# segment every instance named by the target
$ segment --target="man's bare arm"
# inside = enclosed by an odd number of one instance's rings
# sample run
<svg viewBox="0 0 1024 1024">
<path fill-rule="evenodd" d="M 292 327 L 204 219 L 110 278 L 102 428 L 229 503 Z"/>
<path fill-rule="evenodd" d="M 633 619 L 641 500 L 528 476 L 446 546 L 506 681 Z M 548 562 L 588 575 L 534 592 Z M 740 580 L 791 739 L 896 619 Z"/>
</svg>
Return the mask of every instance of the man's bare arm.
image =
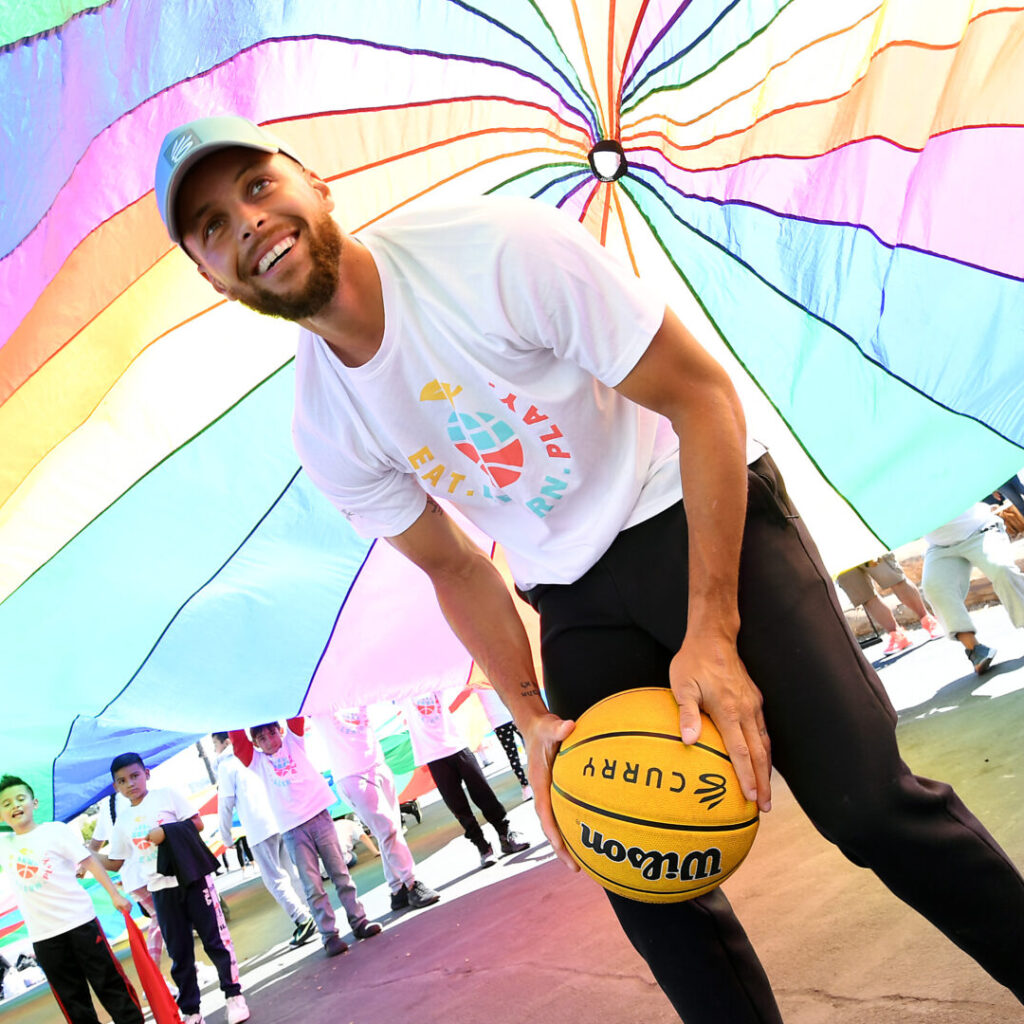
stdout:
<svg viewBox="0 0 1024 1024">
<path fill-rule="evenodd" d="M 529 640 L 508 588 L 488 556 L 473 543 L 430 496 L 424 511 L 408 530 L 390 540 L 391 545 L 425 571 L 433 584 L 440 608 L 453 631 L 493 685 L 512 714 L 526 742 L 531 783 L 534 790 L 536 812 L 557 856 L 570 868 L 578 870 L 563 845 L 550 808 L 550 768 L 561 741 L 571 732 L 573 725 L 551 714 L 541 698 Z"/>
<path fill-rule="evenodd" d="M 740 402 L 728 376 L 671 311 L 667 310 L 663 323 L 643 356 L 617 389 L 628 398 L 668 417 L 680 439 L 680 468 L 688 527 L 689 577 L 687 634 L 670 668 L 671 685 L 679 704 L 683 738 L 692 743 L 700 733 L 699 707 L 703 707 L 719 728 L 746 794 L 765 810 L 770 809 L 770 748 L 763 717 L 761 695 L 739 658 L 735 645 L 739 629 L 738 594 L 739 559 L 745 519 L 746 493 L 745 423 Z"/>
</svg>

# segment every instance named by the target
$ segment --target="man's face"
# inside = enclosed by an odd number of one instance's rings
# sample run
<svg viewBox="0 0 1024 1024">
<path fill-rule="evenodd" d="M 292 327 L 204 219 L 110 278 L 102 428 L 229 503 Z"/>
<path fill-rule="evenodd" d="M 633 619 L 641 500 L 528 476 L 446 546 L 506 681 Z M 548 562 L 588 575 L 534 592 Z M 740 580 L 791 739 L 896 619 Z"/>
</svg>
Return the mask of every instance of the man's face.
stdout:
<svg viewBox="0 0 1024 1024">
<path fill-rule="evenodd" d="M 199 162 L 187 175 L 177 195 L 176 209 L 184 246 L 217 291 L 264 314 L 292 320 L 305 320 L 319 313 L 333 299 L 339 282 L 342 235 L 330 214 L 334 204 L 326 184 L 286 156 L 236 147 L 219 151 Z"/>
<path fill-rule="evenodd" d="M 254 746 L 266 754 L 272 755 L 278 752 L 282 745 L 282 734 L 280 726 L 275 727 L 266 727 L 252 732 L 252 741 Z"/>
<path fill-rule="evenodd" d="M 148 788 L 149 771 L 142 765 L 138 763 L 133 763 L 118 770 L 113 776 L 114 789 L 127 798 L 134 807 L 147 795 Z"/>
<path fill-rule="evenodd" d="M 17 784 L 6 788 L 0 792 L 0 819 L 16 832 L 21 832 L 26 830 L 34 824 L 34 812 L 38 805 L 38 801 L 24 785 Z"/>
</svg>

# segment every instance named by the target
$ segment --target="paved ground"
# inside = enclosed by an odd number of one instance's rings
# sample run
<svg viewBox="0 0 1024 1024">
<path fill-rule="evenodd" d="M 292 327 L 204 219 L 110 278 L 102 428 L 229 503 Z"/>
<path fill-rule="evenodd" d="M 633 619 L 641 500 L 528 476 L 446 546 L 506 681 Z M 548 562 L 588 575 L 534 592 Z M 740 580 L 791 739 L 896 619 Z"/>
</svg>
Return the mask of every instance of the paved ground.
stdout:
<svg viewBox="0 0 1024 1024">
<path fill-rule="evenodd" d="M 314 943 L 295 952 L 285 945 L 291 925 L 257 880 L 232 878 L 227 898 L 254 1024 L 523 1024 L 528 1021 L 564 1024 L 666 1024 L 678 1020 L 623 936 L 597 887 L 554 862 L 527 804 L 520 804 L 518 787 L 507 770 L 492 778 L 516 825 L 536 841 L 533 849 L 480 872 L 475 853 L 437 802 L 425 807 L 424 821 L 407 832 L 424 880 L 444 892 L 443 902 L 424 911 L 391 915 L 378 861 L 364 858 L 353 872 L 370 914 L 383 920 L 386 932 L 329 961 Z M 787 1024 L 1008 1024 L 1024 1020 L 1023 1007 L 940 934 L 888 894 L 872 875 L 851 865 L 813 830 L 776 777 L 774 808 L 765 818 L 747 864 L 725 885 L 772 978 Z M 959 646 L 945 639 L 924 643 L 879 664 L 884 682 L 901 715 L 900 733 L 905 757 L 917 773 L 950 780 L 1018 863 L 1024 863 L 1024 794 L 1020 739 L 1024 720 L 1024 633 L 1012 630 L 1001 607 L 978 611 L 979 636 L 1000 649 L 998 664 L 981 681 L 972 674 Z M 57 1024 L 61 1018 L 48 993 L 42 992 L 0 1010 L 3 1024 Z M 224 1024 L 223 1002 L 217 989 L 206 989 L 204 1008 L 209 1024 Z M 868 657 L 880 658 L 881 646 L 867 648 Z"/>
</svg>

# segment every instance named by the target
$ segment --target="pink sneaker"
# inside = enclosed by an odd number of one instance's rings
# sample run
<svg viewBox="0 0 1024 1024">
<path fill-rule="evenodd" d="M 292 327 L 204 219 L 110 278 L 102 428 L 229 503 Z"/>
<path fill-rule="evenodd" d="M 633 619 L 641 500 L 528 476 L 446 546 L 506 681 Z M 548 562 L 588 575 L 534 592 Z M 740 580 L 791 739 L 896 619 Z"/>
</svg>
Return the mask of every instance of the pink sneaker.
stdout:
<svg viewBox="0 0 1024 1024">
<path fill-rule="evenodd" d="M 884 650 L 883 654 L 889 654 L 904 650 L 912 645 L 912 641 L 901 628 L 889 633 L 889 640 L 887 645 Z"/>
<path fill-rule="evenodd" d="M 920 619 L 921 625 L 928 633 L 931 639 L 941 638 L 944 634 L 942 628 L 935 617 L 931 615 L 926 615 Z"/>
</svg>

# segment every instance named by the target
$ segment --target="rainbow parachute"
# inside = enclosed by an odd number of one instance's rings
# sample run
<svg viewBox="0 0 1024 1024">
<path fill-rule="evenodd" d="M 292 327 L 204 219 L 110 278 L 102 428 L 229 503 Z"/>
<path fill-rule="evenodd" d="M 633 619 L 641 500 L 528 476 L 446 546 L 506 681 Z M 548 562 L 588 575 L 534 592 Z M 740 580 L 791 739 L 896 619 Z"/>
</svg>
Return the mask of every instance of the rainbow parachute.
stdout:
<svg viewBox="0 0 1024 1024">
<path fill-rule="evenodd" d="M 56 816 L 74 814 L 105 786 L 108 757 L 127 747 L 160 758 L 208 730 L 349 701 L 415 692 L 464 679 L 469 665 L 435 610 L 428 586 L 387 547 L 361 542 L 306 481 L 290 445 L 293 329 L 220 302 L 163 234 L 152 192 L 153 157 L 168 128 L 198 116 L 232 111 L 272 125 L 330 182 L 346 225 L 354 231 L 407 204 L 492 192 L 531 196 L 574 215 L 637 272 L 654 280 L 737 380 L 754 433 L 772 445 L 835 570 L 911 539 L 957 513 L 1024 466 L 1024 252 L 1019 243 L 1024 207 L 1017 169 L 1024 164 L 1024 7 L 1007 3 L 750 0 L 298 0 L 292 4 L 186 0 L 171 4 L 0 1 L 0 644 L 6 701 L 3 767 L 51 784 Z"/>
</svg>

